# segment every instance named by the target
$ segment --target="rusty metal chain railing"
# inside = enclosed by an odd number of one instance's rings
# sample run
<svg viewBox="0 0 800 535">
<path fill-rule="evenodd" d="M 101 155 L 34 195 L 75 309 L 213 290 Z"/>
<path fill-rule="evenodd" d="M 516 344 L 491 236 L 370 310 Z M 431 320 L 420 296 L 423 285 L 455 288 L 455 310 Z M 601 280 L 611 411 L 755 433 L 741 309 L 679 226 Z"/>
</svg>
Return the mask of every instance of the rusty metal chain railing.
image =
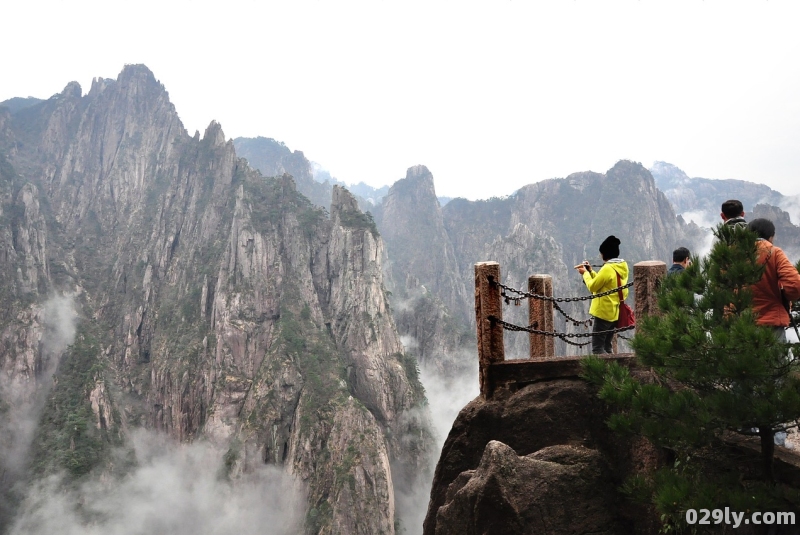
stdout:
<svg viewBox="0 0 800 535">
<path fill-rule="evenodd" d="M 522 291 L 498 282 L 494 282 L 501 288 L 501 296 L 509 305 L 512 300 L 518 305 L 522 299 L 536 299 L 555 302 L 553 303 L 576 302 L 590 300 L 595 298 L 613 294 L 620 290 L 632 287 L 634 283 L 630 282 L 626 284 L 601 293 L 585 296 L 560 298 L 530 293 Z M 508 295 L 506 292 L 516 293 L 516 297 L 512 295 Z"/>
<path fill-rule="evenodd" d="M 559 298 L 526 292 L 519 290 L 501 283 L 497 282 L 497 284 L 501 289 L 501 297 L 508 306 L 512 300 L 517 307 L 523 299 L 537 299 L 552 302 L 555 309 L 576 327 L 580 326 L 587 327 L 593 324 L 592 319 L 580 320 L 572 317 L 561 308 L 558 303 L 564 303 L 584 301 L 613 294 L 623 289 L 628 288 L 633 286 L 633 281 L 619 287 L 603 292 L 588 296 Z M 517 295 L 508 295 L 510 293 Z"/>
<path fill-rule="evenodd" d="M 555 331 L 547 331 L 536 329 L 530 326 L 525 327 L 506 322 L 490 315 L 488 319 L 492 322 L 499 324 L 506 330 L 520 332 L 528 332 L 528 333 L 554 337 L 562 340 L 568 344 L 580 347 L 588 345 L 591 341 L 583 343 L 578 343 L 567 339 L 569 338 L 590 338 L 594 335 L 603 335 L 633 330 L 636 326 L 630 326 L 602 331 L 583 333 L 563 333 Z"/>
</svg>

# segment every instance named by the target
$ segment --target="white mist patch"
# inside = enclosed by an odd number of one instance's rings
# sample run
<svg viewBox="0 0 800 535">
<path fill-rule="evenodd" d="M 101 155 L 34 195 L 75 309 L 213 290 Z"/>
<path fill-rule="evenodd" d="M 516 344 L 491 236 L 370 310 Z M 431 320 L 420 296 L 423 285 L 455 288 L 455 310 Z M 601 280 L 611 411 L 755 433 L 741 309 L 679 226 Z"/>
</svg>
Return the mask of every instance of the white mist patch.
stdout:
<svg viewBox="0 0 800 535">
<path fill-rule="evenodd" d="M 413 299 L 402 299 L 396 298 L 391 300 L 391 304 L 392 308 L 395 313 L 402 312 L 407 312 L 412 309 Z"/>
<path fill-rule="evenodd" d="M 410 351 L 419 347 L 419 344 L 415 337 L 408 335 L 400 335 L 400 341 L 406 351 Z"/>
<path fill-rule="evenodd" d="M 471 401 L 479 395 L 478 359 L 476 354 L 472 355 L 475 365 L 459 374 L 445 375 L 431 367 L 421 368 L 420 379 L 425 388 L 436 436 L 437 456 L 441 449 L 459 412 Z"/>
<path fill-rule="evenodd" d="M 715 239 L 713 233 L 708 233 L 700 246 L 699 250 L 695 251 L 691 251 L 691 255 L 696 255 L 702 258 L 707 256 L 710 252 L 713 246 Z"/>
<path fill-rule="evenodd" d="M 45 352 L 58 356 L 74 341 L 76 330 L 77 314 L 73 295 L 62 295 L 50 298 L 43 304 L 43 321 L 45 329 L 44 335 L 42 340 Z M 57 364 L 57 357 L 56 362 L 51 364 L 53 372 Z"/>
<path fill-rule="evenodd" d="M 791 222 L 795 225 L 800 226 L 800 195 L 796 195 L 792 196 L 786 196 L 781 199 L 779 206 L 781 209 L 789 213 Z"/>
<path fill-rule="evenodd" d="M 471 362 L 475 365 L 466 367 L 458 372 L 445 373 L 437 369 L 434 362 L 420 369 L 420 380 L 425 389 L 428 402 L 428 414 L 424 416 L 433 424 L 434 442 L 428 462 L 427 477 L 417 481 L 413 492 L 408 493 L 396 492 L 396 505 L 403 529 L 402 535 L 420 535 L 427 510 L 435 467 L 438 462 L 445 441 L 459 412 L 471 401 L 479 395 L 478 363 L 477 354 L 466 352 L 458 362 Z M 408 343 L 417 343 L 411 336 Z"/>
<path fill-rule="evenodd" d="M 140 430 L 135 432 L 132 441 L 138 466 L 123 478 L 95 477 L 73 489 L 63 485 L 57 476 L 37 483 L 30 491 L 11 530 L 12 535 L 57 533 L 64 535 L 137 535 L 145 533 L 179 535 L 211 534 L 216 535 L 287 535 L 301 532 L 304 496 L 295 480 L 275 466 L 262 466 L 254 472 L 232 482 L 221 476 L 223 451 L 207 443 L 179 444 L 151 431 Z"/>
<path fill-rule="evenodd" d="M 19 333 L 26 332 L 28 352 L 6 355 L 17 362 L 0 376 L 0 399 L 6 410 L 0 420 L 0 472 L 4 486 L 9 488 L 24 470 L 31 442 L 37 426 L 41 410 L 52 385 L 52 376 L 56 370 L 60 358 L 65 349 L 73 342 L 76 330 L 77 313 L 72 295 L 61 295 L 50 298 L 40 306 L 35 306 L 31 309 L 29 319 L 23 320 L 25 325 L 13 326 Z M 39 343 L 30 343 L 38 339 Z"/>
<path fill-rule="evenodd" d="M 707 228 L 714 228 L 722 221 L 719 214 L 712 214 L 706 211 L 690 211 L 680 214 L 686 222 L 693 222 L 700 227 Z"/>
<path fill-rule="evenodd" d="M 709 231 L 706 235 L 703 241 L 699 246 L 699 250 L 692 250 L 690 254 L 702 257 L 706 256 L 710 252 L 715 240 L 713 233 L 710 230 L 714 228 L 722 221 L 718 214 L 710 214 L 705 211 L 691 211 L 680 214 L 686 222 L 693 222 L 698 226 Z"/>
</svg>

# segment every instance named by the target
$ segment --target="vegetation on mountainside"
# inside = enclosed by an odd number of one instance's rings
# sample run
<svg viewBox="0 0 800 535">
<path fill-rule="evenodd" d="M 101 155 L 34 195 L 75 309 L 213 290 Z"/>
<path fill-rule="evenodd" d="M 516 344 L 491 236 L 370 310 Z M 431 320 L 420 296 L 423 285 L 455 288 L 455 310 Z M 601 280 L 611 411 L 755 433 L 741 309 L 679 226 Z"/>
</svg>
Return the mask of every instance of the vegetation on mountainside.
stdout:
<svg viewBox="0 0 800 535">
<path fill-rule="evenodd" d="M 0 247 L 13 247 L 13 228 L 15 216 L 13 203 L 14 183 L 17 179 L 17 174 L 4 156 L 0 153 Z M 16 269 L 10 265 L 0 271 L 0 299 L 3 304 L 2 310 L 0 310 L 0 327 L 4 326 L 7 321 L 12 318 L 14 309 L 13 302 L 17 297 L 16 284 Z"/>
<path fill-rule="evenodd" d="M 341 400 L 338 396 L 347 396 L 347 391 L 340 386 L 347 380 L 345 367 L 330 339 L 322 335 L 311 323 L 298 318 L 289 308 L 283 308 L 279 322 L 279 342 L 288 356 L 296 363 L 307 387 L 300 408 L 301 416 L 300 420 L 301 432 L 307 432 L 318 421 L 332 417 L 333 409 L 331 404 Z"/>
<path fill-rule="evenodd" d="M 292 179 L 288 177 L 280 177 L 276 178 L 256 179 L 244 181 L 244 186 L 251 213 L 251 220 L 257 229 L 266 230 L 278 225 L 286 214 L 291 213 L 295 215 L 306 236 L 311 236 L 325 218 L 326 214 L 324 210 L 315 206 L 305 197 L 297 192 Z"/>
<path fill-rule="evenodd" d="M 102 348 L 98 338 L 98 326 L 85 322 L 79 325 L 74 341 L 62 358 L 53 379 L 56 385 L 46 403 L 32 448 L 32 470 L 39 474 L 62 470 L 74 478 L 83 476 L 108 457 L 111 448 L 122 443 L 121 436 L 110 430 L 119 426 L 119 416 L 114 412 L 112 422 L 106 422 L 92 410 L 90 394 L 101 383 L 105 382 L 105 365 L 101 358 Z"/>
<path fill-rule="evenodd" d="M 641 318 L 632 344 L 640 364 L 655 371 L 656 381 L 645 383 L 633 378 L 628 369 L 616 364 L 607 365 L 593 356 L 585 361 L 584 376 L 600 386 L 599 396 L 620 410 L 608 421 L 612 429 L 641 435 L 674 453 L 673 465 L 630 481 L 625 488 L 630 494 L 650 500 L 661 514 L 665 529 L 686 527 L 685 514 L 688 509 L 732 507 L 736 511 L 781 510 L 800 504 L 797 493 L 777 483 L 773 473 L 774 433 L 799 425 L 800 411 L 800 345 L 779 342 L 771 329 L 755 325 L 750 286 L 759 280 L 765 267 L 757 262 L 756 235 L 747 229 L 722 225 L 714 232 L 718 239 L 708 257 L 694 262 L 683 274 L 665 278 L 657 299 L 661 314 Z M 726 438 L 730 433 L 760 436 L 762 466 L 745 470 L 741 466 L 719 465 Z"/>
<path fill-rule="evenodd" d="M 372 215 L 369 211 L 365 212 L 361 212 L 360 210 L 350 210 L 342 209 L 340 212 L 340 222 L 342 226 L 348 228 L 369 230 L 373 237 L 377 239 L 379 233 L 375 222 Z"/>
</svg>

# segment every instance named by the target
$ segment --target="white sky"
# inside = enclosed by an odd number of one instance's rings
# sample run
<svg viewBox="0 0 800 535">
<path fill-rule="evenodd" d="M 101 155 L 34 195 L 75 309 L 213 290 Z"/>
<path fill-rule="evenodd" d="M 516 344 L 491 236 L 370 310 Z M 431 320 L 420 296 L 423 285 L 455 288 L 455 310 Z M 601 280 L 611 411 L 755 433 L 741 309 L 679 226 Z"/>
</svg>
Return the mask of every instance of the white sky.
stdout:
<svg viewBox="0 0 800 535">
<path fill-rule="evenodd" d="M 280 140 L 348 183 L 363 181 L 378 187 L 404 177 L 407 167 L 423 163 L 433 172 L 438 195 L 478 198 L 509 194 L 524 184 L 586 170 L 604 172 L 620 159 L 638 160 L 648 167 L 657 159 L 676 164 L 690 176 L 742 179 L 765 183 L 785 194 L 800 194 L 800 1 L 675 1 L 518 0 L 470 1 L 265 1 L 261 0 L 61 1 L 16 0 L 0 6 L 0 74 L 0 101 L 16 96 L 50 97 L 74 79 L 88 92 L 93 77 L 116 78 L 125 63 L 145 63 L 165 86 L 187 130 L 204 130 L 212 119 L 220 122 L 227 137 L 262 135 Z"/>
</svg>

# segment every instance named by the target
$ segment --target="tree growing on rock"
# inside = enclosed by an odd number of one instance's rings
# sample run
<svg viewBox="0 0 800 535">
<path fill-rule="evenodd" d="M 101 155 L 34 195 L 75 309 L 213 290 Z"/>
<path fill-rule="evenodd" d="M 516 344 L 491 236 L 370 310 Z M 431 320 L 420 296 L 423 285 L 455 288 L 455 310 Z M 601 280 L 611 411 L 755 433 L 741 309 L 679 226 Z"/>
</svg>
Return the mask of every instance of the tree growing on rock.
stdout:
<svg viewBox="0 0 800 535">
<path fill-rule="evenodd" d="M 697 260 L 682 274 L 664 278 L 658 299 L 660 314 L 640 319 L 632 344 L 641 368 L 653 370 L 649 380 L 637 380 L 626 367 L 588 357 L 584 366 L 585 377 L 600 386 L 599 396 L 619 410 L 608 420 L 612 429 L 642 435 L 673 454 L 671 465 L 655 473 L 635 478 L 625 485 L 628 493 L 649 499 L 661 513 L 665 528 L 681 526 L 686 509 L 713 509 L 728 506 L 738 511 L 775 509 L 798 503 L 776 479 L 773 467 L 775 433 L 797 426 L 800 418 L 800 345 L 779 342 L 772 330 L 756 325 L 750 286 L 759 280 L 765 268 L 757 260 L 756 234 L 745 228 L 720 225 L 714 232 L 717 240 L 707 258 Z M 724 452 L 737 435 L 754 435 L 760 437 L 761 463 L 753 469 L 745 470 L 724 461 Z"/>
</svg>

